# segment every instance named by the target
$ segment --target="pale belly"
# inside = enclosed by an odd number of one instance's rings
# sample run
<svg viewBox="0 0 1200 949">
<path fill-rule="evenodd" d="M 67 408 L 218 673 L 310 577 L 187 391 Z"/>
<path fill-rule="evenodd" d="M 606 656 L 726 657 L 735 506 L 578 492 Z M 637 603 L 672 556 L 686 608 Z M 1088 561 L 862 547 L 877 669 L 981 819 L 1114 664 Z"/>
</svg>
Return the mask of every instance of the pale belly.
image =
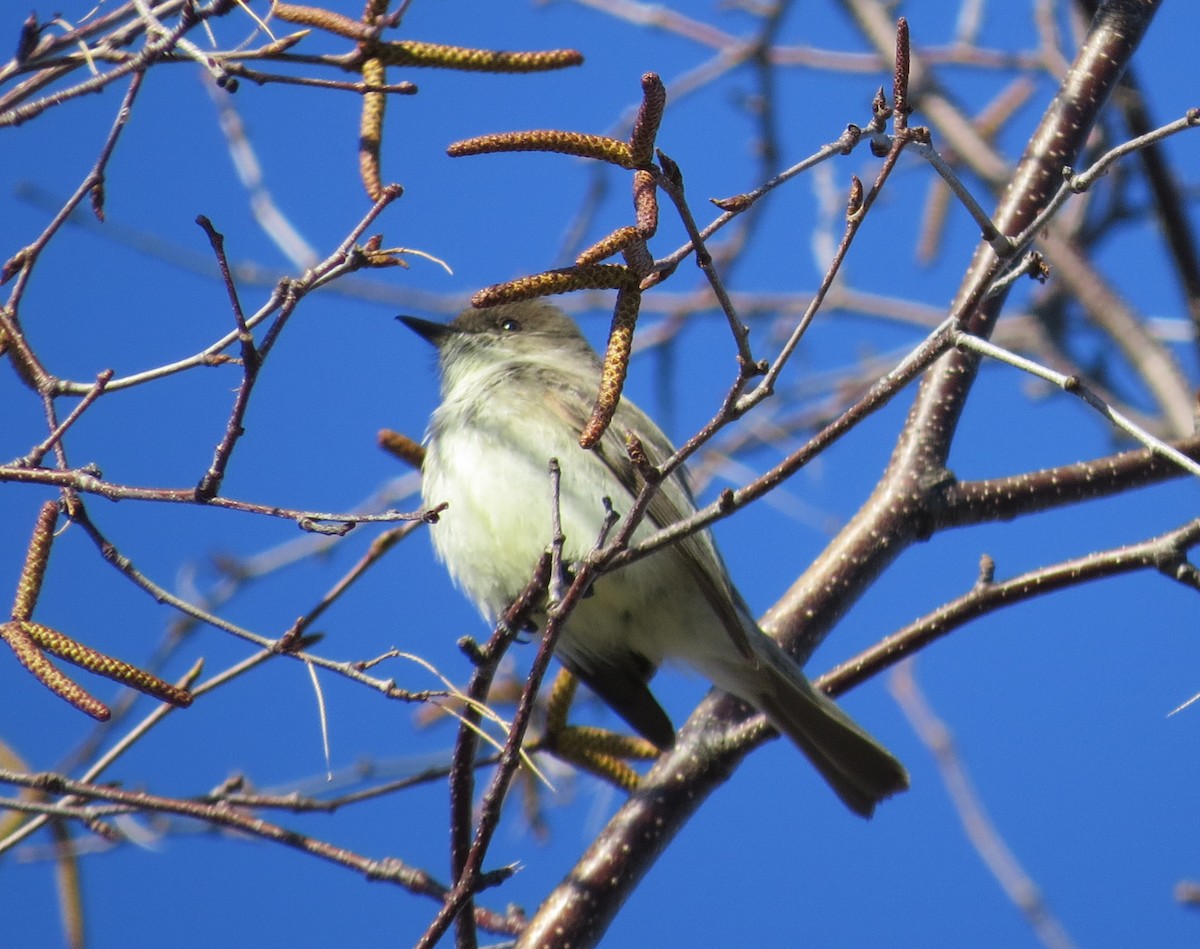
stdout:
<svg viewBox="0 0 1200 949">
<path fill-rule="evenodd" d="M 424 494 L 427 505 L 447 502 L 449 506 L 431 530 L 435 548 L 457 584 L 493 623 L 529 581 L 537 562 L 551 543 L 551 486 L 548 466 L 474 430 L 442 436 L 439 451 L 427 464 Z M 712 661 L 728 660 L 729 642 L 723 631 L 711 636 L 718 622 L 683 561 L 669 549 L 597 578 L 589 595 L 577 604 L 563 631 L 558 651 L 574 657 L 614 655 L 632 649 L 656 667 L 664 661 L 686 658 L 687 664 L 710 672 L 695 639 L 707 640 L 718 654 Z M 588 466 L 600 464 L 571 442 L 558 445 L 561 474 L 560 507 L 566 564 L 583 560 L 594 548 L 606 517 L 600 480 Z M 627 511 L 633 499 L 624 493 L 610 499 L 618 515 Z M 444 458 L 453 456 L 457 466 L 451 478 L 444 468 Z M 651 535 L 652 525 L 640 525 L 634 540 Z"/>
</svg>

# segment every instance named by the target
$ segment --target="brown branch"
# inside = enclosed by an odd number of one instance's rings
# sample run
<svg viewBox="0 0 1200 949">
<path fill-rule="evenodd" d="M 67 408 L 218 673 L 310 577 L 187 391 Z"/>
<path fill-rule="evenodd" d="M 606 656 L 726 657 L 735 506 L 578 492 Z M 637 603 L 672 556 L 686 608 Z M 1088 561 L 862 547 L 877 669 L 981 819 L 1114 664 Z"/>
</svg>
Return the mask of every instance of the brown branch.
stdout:
<svg viewBox="0 0 1200 949">
<path fill-rule="evenodd" d="M 31 788 L 48 794 L 67 795 L 79 799 L 105 801 L 123 806 L 131 812 L 173 814 L 201 821 L 216 827 L 223 827 L 288 847 L 355 871 L 366 880 L 396 884 L 414 894 L 440 900 L 446 897 L 448 890 L 424 870 L 406 864 L 397 857 L 369 858 L 347 849 L 289 829 L 220 803 L 210 804 L 201 801 L 167 797 L 74 780 L 55 773 L 26 774 L 0 767 L 0 782 Z M 483 911 L 477 917 L 480 925 L 492 931 L 513 934 L 517 931 L 511 920 L 500 914 Z"/>
<path fill-rule="evenodd" d="M 247 325 L 225 252 L 223 235 L 217 232 L 208 218 L 200 214 L 196 221 L 207 235 L 217 260 L 236 324 L 243 375 L 227 425 L 224 437 L 215 449 L 213 461 L 196 488 L 197 500 L 210 501 L 219 493 L 226 469 L 237 441 L 244 433 L 243 421 L 263 358 Z"/>
<path fill-rule="evenodd" d="M 550 563 L 548 557 L 541 560 L 525 589 L 509 608 L 486 644 L 480 650 L 470 643 L 459 643 L 477 663 L 466 690 L 467 702 L 456 738 L 449 778 L 451 830 L 451 873 L 456 882 L 466 879 L 471 854 L 475 788 L 474 773 L 477 766 L 479 738 L 477 728 L 481 720 L 479 704 L 487 700 L 502 658 L 515 637 L 525 626 L 543 598 L 550 578 Z M 462 900 L 463 908 L 470 906 L 473 894 L 468 889 Z"/>
<path fill-rule="evenodd" d="M 233 4 L 212 3 L 204 7 L 196 7 L 189 4 L 190 14 L 182 17 L 173 29 L 147 41 L 140 51 L 106 72 L 98 74 L 73 86 L 19 106 L 7 107 L 4 100 L 0 100 L 0 128 L 19 125 L 37 117 L 48 109 L 84 95 L 97 92 L 126 75 L 134 74 L 135 78 L 156 62 L 168 58 L 186 34 L 211 17 L 229 12 Z"/>
<path fill-rule="evenodd" d="M 972 620 L 1007 606 L 1093 581 L 1145 570 L 1155 570 L 1173 579 L 1186 564 L 1186 551 L 1200 543 L 1200 521 L 1194 521 L 1184 526 L 1141 542 L 1098 552 L 1027 572 L 1005 581 L 996 581 L 986 576 L 968 592 L 889 636 L 879 643 L 821 677 L 817 682 L 833 694 L 841 694 L 965 625 Z"/>
<path fill-rule="evenodd" d="M 1184 473 L 1178 466 L 1158 453 L 1147 449 L 1139 449 L 1086 461 L 1003 477 L 977 481 L 947 482 L 940 488 L 938 501 L 931 513 L 933 526 L 938 529 L 1009 520 L 1020 515 L 1050 510 L 1063 505 L 1114 496 L 1139 488 L 1181 477 Z M 1173 447 L 1192 459 L 1200 461 L 1200 434 L 1170 443 Z"/>
<path fill-rule="evenodd" d="M 623 901 L 706 794 L 720 784 L 740 760 L 746 749 L 726 744 L 715 735 L 746 713 L 736 702 L 711 694 L 690 718 L 674 751 L 664 756 L 535 916 L 520 943 L 527 947 L 549 944 L 594 945 Z M 912 499 L 925 497 L 937 484 L 962 403 L 974 377 L 976 362 L 953 353 L 943 358 L 922 389 L 884 481 L 847 528 L 841 532 L 793 588 L 764 619 L 764 628 L 780 633 L 800 658 L 806 657 L 834 623 L 898 553 L 927 530 Z M 1108 92 L 1139 41 L 1156 4 L 1149 0 L 1139 4 L 1141 20 L 1124 18 L 1129 5 L 1122 3 L 1117 22 L 1099 20 L 1038 132 L 995 221 L 1007 233 L 1013 233 L 1053 195 L 1052 179 L 1082 144 Z M 992 299 L 985 310 L 979 306 L 995 265 L 992 250 L 987 245 L 970 271 L 952 313 L 961 326 L 986 337 L 1003 300 Z"/>
</svg>

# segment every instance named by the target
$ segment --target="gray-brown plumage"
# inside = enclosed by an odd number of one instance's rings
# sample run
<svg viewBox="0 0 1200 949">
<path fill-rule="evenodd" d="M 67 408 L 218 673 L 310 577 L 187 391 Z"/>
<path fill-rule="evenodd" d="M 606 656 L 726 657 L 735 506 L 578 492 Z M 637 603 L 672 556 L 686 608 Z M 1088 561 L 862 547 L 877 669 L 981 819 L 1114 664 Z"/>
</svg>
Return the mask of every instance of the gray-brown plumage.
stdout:
<svg viewBox="0 0 1200 949">
<path fill-rule="evenodd" d="M 582 560 L 595 546 L 605 515 L 605 497 L 619 514 L 628 510 L 641 485 L 624 445 L 625 432 L 635 432 L 653 460 L 660 461 L 674 453 L 669 440 L 643 412 L 623 398 L 610 427 L 591 452 L 580 448 L 577 438 L 589 415 L 599 382 L 600 360 L 571 319 L 550 304 L 534 301 L 466 311 L 447 326 L 403 316 L 403 322 L 439 348 L 443 400 L 432 416 L 426 443 L 423 492 L 426 503 L 450 505 L 431 529 L 435 547 L 457 583 L 493 622 L 523 589 L 550 540 L 549 458 L 557 458 L 561 469 L 559 501 L 567 562 Z M 559 659 L 637 731 L 660 748 L 672 746 L 675 728 L 646 685 L 662 662 L 675 662 L 698 671 L 719 687 L 756 707 L 807 756 L 851 810 L 869 817 L 877 802 L 909 786 L 905 768 L 825 695 L 816 691 L 777 644 L 762 633 L 730 579 L 708 531 L 702 531 L 599 578 L 568 618 L 556 648 Z M 696 512 L 681 471 L 663 480 L 633 538 L 635 542 Z"/>
</svg>

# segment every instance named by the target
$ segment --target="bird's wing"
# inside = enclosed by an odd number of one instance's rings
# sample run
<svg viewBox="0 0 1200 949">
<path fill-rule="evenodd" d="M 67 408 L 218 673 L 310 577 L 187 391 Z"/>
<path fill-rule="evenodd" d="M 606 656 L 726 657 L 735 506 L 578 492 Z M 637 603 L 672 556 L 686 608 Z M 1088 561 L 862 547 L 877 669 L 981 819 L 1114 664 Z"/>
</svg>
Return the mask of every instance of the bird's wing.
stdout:
<svg viewBox="0 0 1200 949">
<path fill-rule="evenodd" d="M 749 640 L 748 625 L 754 625 L 748 609 L 733 585 L 709 531 L 699 530 L 672 543 L 669 550 L 685 562 L 690 576 L 740 653 L 749 658 L 755 654 Z M 660 464 L 675 452 L 671 443 L 654 422 L 632 402 L 622 398 L 612 422 L 592 450 L 626 492 L 628 502 L 636 498 L 644 483 L 631 460 L 625 442 L 626 432 L 635 434 L 650 455 L 651 463 Z M 659 485 L 647 509 L 647 518 L 655 528 L 660 529 L 682 521 L 697 511 L 683 470 L 680 466 Z M 577 431 L 581 431 L 588 420 L 577 407 L 590 404 L 595 397 L 593 391 L 581 385 L 546 389 L 547 403 Z M 649 556 L 663 556 L 668 551 L 659 551 Z M 611 498 L 615 506 L 623 499 Z"/>
</svg>

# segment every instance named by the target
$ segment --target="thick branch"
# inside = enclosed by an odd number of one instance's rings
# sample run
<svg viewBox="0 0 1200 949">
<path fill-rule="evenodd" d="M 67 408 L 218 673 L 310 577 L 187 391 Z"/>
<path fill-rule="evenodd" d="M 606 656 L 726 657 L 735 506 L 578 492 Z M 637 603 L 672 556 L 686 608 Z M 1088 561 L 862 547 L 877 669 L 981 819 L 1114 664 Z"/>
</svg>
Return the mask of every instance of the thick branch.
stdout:
<svg viewBox="0 0 1200 949">
<path fill-rule="evenodd" d="M 926 502 L 938 489 L 954 429 L 977 366 L 975 357 L 949 352 L 931 371 L 922 387 L 884 479 L 856 517 L 770 613 L 764 625 L 781 633 L 801 657 L 808 654 L 855 599 L 908 544 L 927 533 Z M 704 798 L 727 778 L 746 751 L 727 742 L 724 723 L 737 723 L 748 711 L 731 698 L 711 693 L 688 722 L 673 752 L 663 758 L 540 909 L 520 941 L 522 947 L 595 945 L 630 892 Z M 1063 165 L 1071 164 L 1157 7 L 1158 0 L 1125 0 L 1104 5 L 1075 64 L 1039 127 L 994 220 L 1005 234 L 1018 232 L 1057 191 Z M 970 331 L 987 336 L 1003 302 L 1002 294 L 980 303 L 1000 264 L 990 246 L 983 245 L 971 266 L 952 312 Z"/>
</svg>

